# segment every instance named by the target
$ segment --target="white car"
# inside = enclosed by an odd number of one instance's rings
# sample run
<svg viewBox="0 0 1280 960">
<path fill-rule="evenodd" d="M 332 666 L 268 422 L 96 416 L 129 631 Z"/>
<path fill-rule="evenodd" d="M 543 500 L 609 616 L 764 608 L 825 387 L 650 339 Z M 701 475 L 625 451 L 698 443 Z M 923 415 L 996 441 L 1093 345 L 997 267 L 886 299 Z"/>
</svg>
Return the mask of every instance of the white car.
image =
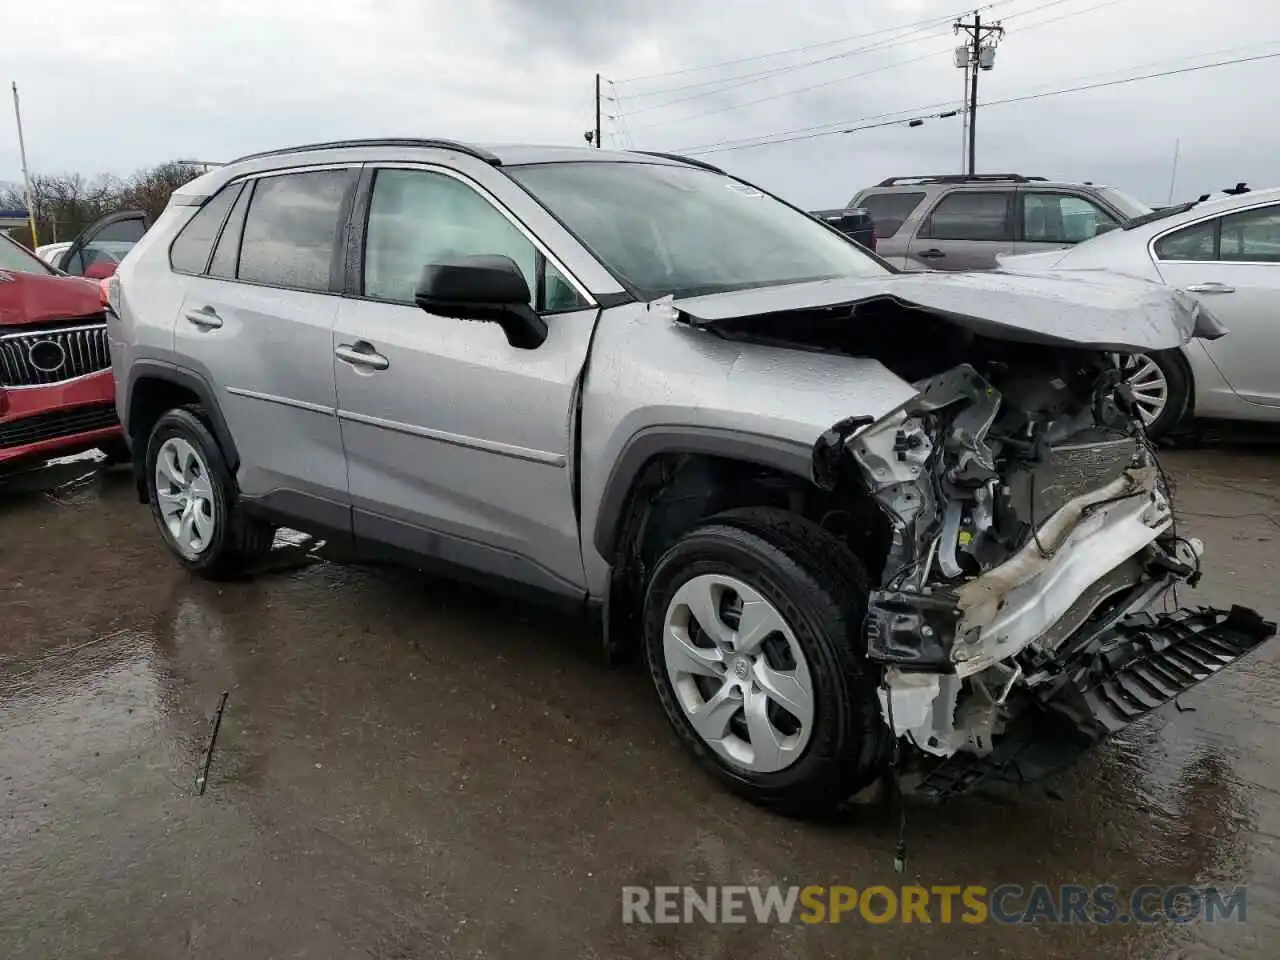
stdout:
<svg viewBox="0 0 1280 960">
<path fill-rule="evenodd" d="M 1194 340 L 1184 348 L 1136 357 L 1130 382 L 1151 436 L 1159 436 L 1190 417 L 1250 421 L 1280 421 L 1280 189 L 1268 189 L 1173 205 L 1143 216 L 1117 229 L 1070 248 L 1042 253 L 999 257 L 1000 270 L 1019 273 L 1052 270 L 1102 270 L 1134 276 L 1181 288 L 1203 299 L 1210 312 L 1231 332 L 1218 340 Z"/>
<path fill-rule="evenodd" d="M 58 260 L 65 251 L 71 246 L 71 242 L 58 242 L 38 246 L 35 251 L 36 255 L 43 261 L 52 266 L 56 266 Z"/>
</svg>

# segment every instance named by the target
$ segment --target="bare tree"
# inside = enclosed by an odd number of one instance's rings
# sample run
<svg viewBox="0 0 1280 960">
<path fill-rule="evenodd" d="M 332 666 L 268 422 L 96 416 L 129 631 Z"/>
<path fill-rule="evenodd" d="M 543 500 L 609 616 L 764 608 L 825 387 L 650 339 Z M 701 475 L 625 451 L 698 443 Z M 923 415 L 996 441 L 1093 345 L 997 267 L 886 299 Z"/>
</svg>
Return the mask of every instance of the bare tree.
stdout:
<svg viewBox="0 0 1280 960">
<path fill-rule="evenodd" d="M 90 223 L 104 215 L 126 209 L 144 210 L 153 221 L 162 212 L 174 190 L 197 176 L 198 171 L 176 163 L 166 163 L 123 178 L 107 174 L 90 179 L 79 173 L 55 175 L 36 175 L 32 177 L 33 206 L 40 240 L 44 243 L 71 239 Z M 0 209 L 26 209 L 26 197 L 21 184 L 0 183 Z M 26 226 L 12 230 L 10 236 L 31 247 L 30 231 Z"/>
</svg>

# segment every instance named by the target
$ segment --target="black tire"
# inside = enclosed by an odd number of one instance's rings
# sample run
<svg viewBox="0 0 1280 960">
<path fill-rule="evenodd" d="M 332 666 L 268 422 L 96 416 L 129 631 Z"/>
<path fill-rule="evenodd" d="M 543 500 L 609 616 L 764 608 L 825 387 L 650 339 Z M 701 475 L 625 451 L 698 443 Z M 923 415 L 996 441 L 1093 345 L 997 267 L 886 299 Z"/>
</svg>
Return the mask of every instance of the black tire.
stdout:
<svg viewBox="0 0 1280 960">
<path fill-rule="evenodd" d="M 882 776 L 890 758 L 891 736 L 881 717 L 877 693 L 878 671 L 866 664 L 863 629 L 868 580 L 860 562 L 840 541 L 814 523 L 776 508 L 748 508 L 719 513 L 688 533 L 659 560 L 650 579 L 644 603 L 644 643 L 647 665 L 670 723 L 703 765 L 726 786 L 758 805 L 799 816 L 829 816 L 844 809 L 853 796 Z M 709 748 L 694 730 L 677 698 L 666 668 L 663 646 L 665 615 L 672 596 L 684 581 L 704 573 L 725 573 L 742 580 L 774 604 L 788 622 L 808 664 L 814 698 L 814 723 L 807 745 L 798 759 L 778 772 L 762 773 L 736 766 Z"/>
<path fill-rule="evenodd" d="M 147 443 L 144 472 L 149 502 L 159 531 L 174 557 L 188 569 L 208 579 L 224 579 L 243 574 L 247 567 L 271 551 L 275 530 L 271 525 L 245 514 L 237 505 L 238 489 L 216 440 L 202 418 L 198 406 L 169 410 L 155 423 Z M 175 436 L 183 438 L 195 448 L 207 466 L 217 520 L 209 545 L 194 558 L 186 556 L 179 550 L 162 518 L 156 488 L 156 467 L 159 450 L 166 440 Z"/>
<path fill-rule="evenodd" d="M 1193 405 L 1193 388 L 1190 368 L 1179 350 L 1168 350 L 1145 354 L 1161 371 L 1168 385 L 1168 394 L 1164 409 L 1161 413 L 1145 430 L 1151 441 L 1169 437 L 1188 417 Z"/>
</svg>

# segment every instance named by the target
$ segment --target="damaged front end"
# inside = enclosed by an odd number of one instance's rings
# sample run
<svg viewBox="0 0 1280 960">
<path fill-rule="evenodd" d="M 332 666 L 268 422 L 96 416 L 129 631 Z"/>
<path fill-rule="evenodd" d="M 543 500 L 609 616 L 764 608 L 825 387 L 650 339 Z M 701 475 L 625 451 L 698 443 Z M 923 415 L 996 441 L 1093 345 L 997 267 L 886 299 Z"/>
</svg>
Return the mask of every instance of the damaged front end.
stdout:
<svg viewBox="0 0 1280 960">
<path fill-rule="evenodd" d="M 897 733 L 935 761 L 920 787 L 927 793 L 948 797 L 984 782 L 1029 782 L 1062 769 L 1098 740 L 1128 725 L 1244 655 L 1275 633 L 1275 625 L 1242 608 L 1152 613 L 1179 582 L 1194 586 L 1200 576 L 1201 543 L 1178 535 L 1167 482 L 1127 395 L 1112 353 L 1034 350 L 1019 364 L 960 365 L 914 383 L 918 396 L 878 422 L 851 421 L 828 432 L 815 447 L 814 477 L 832 489 L 852 472 L 889 520 L 892 536 L 879 586 L 869 597 L 866 631 L 868 657 L 884 667 L 881 703 L 884 719 Z"/>
<path fill-rule="evenodd" d="M 867 655 L 882 670 L 881 703 L 883 720 L 933 764 L 921 788 L 944 797 L 990 781 L 1026 782 L 1060 770 L 1098 740 L 1147 714 L 1256 648 L 1276 633 L 1276 626 L 1246 608 L 1162 611 L 1179 583 L 1197 584 L 1203 545 L 1178 534 L 1170 489 L 1119 367 L 1123 355 L 1177 349 L 1194 338 L 1215 339 L 1228 333 L 1200 302 L 1177 290 L 1133 278 L 1083 271 L 1059 275 L 969 274 L 897 274 L 874 281 L 837 281 L 738 293 L 676 304 L 682 321 L 729 339 L 875 360 L 915 394 L 892 409 L 877 406 L 875 384 L 849 384 L 852 416 L 828 429 L 812 447 L 811 479 L 841 507 L 870 506 L 871 532 L 851 531 L 849 544 L 879 576 L 866 616 Z"/>
</svg>

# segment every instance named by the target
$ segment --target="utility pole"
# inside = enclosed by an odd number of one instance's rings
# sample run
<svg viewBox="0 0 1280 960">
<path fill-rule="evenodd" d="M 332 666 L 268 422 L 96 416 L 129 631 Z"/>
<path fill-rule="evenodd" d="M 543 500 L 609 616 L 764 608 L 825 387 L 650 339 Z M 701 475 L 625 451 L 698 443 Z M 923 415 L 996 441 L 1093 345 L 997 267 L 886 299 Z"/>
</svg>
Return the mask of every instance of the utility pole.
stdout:
<svg viewBox="0 0 1280 960">
<path fill-rule="evenodd" d="M 956 64 L 965 67 L 969 80 L 968 103 L 968 153 L 967 174 L 974 175 L 976 166 L 976 115 L 978 100 L 979 72 L 993 69 L 996 44 L 1005 31 L 999 23 L 983 25 L 979 12 L 975 11 L 972 22 L 956 21 L 953 29 L 958 35 L 962 30 L 968 38 L 967 44 L 968 52 L 963 64 Z"/>
<path fill-rule="evenodd" d="M 31 243 L 33 251 L 38 245 L 38 240 L 35 213 L 34 202 L 25 149 L 25 144 L 20 112 L 19 97 L 16 80 L 12 84 L 12 92 L 20 151 L 20 156 L 24 180 L 25 196 L 31 235 Z"/>
<path fill-rule="evenodd" d="M 601 148 L 601 76 L 598 72 L 595 76 L 595 115 L 594 138 L 594 144 L 596 148 Z"/>
</svg>

